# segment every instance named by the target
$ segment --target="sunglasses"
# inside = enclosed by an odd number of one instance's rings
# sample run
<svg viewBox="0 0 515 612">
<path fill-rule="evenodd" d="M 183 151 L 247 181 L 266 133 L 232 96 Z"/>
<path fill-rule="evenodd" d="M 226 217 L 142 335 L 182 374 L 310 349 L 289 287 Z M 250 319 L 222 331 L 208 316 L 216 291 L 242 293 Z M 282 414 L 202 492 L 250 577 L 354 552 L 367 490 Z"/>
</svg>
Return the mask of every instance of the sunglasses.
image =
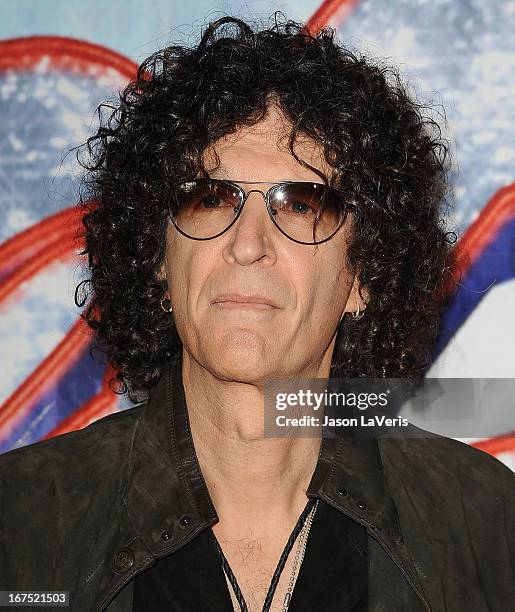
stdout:
<svg viewBox="0 0 515 612">
<path fill-rule="evenodd" d="M 278 229 L 291 240 L 303 244 L 319 244 L 330 239 L 342 225 L 352 204 L 346 202 L 343 193 L 333 187 L 318 183 L 293 181 L 274 183 L 259 181 L 237 181 L 243 184 L 269 184 L 273 185 L 265 192 L 257 189 L 246 191 L 234 181 L 208 178 L 198 178 L 194 180 L 181 183 L 174 188 L 170 209 L 170 218 L 177 230 L 187 237 L 196 240 L 206 240 L 216 238 L 225 232 L 236 222 L 242 211 L 249 193 L 258 192 L 263 195 L 270 218 Z"/>
</svg>

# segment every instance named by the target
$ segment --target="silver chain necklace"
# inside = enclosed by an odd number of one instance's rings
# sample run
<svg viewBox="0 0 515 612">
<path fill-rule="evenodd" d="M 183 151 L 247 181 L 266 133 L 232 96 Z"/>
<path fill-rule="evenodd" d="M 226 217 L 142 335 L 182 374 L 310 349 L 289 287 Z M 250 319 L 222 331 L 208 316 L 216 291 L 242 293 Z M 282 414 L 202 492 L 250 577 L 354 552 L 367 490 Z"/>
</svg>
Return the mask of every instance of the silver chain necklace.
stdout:
<svg viewBox="0 0 515 612">
<path fill-rule="evenodd" d="M 319 501 L 318 498 L 307 504 L 312 506 L 310 510 L 306 507 L 302 513 L 293 532 L 290 537 L 274 574 L 263 608 L 263 612 L 268 611 L 271 605 L 274 592 L 287 555 L 287 549 L 293 545 L 292 539 L 296 530 L 298 535 L 299 541 L 293 562 L 293 568 L 289 579 L 288 588 L 282 606 L 282 612 L 287 612 L 291 599 L 295 581 L 295 577 L 304 557 L 307 543 L 308 536 Z M 213 534 L 217 551 L 222 563 L 223 568 L 227 578 L 233 589 L 234 594 L 238 600 L 241 612 L 248 612 L 248 608 L 235 577 L 231 569 L 214 533 Z"/>
<path fill-rule="evenodd" d="M 287 591 L 283 603 L 283 612 L 287 612 L 291 599 L 295 581 L 295 576 L 302 562 L 304 557 L 309 533 L 318 504 L 319 500 L 317 499 L 311 512 L 299 535 L 299 542 L 293 563 L 293 567 L 289 581 Z"/>
</svg>

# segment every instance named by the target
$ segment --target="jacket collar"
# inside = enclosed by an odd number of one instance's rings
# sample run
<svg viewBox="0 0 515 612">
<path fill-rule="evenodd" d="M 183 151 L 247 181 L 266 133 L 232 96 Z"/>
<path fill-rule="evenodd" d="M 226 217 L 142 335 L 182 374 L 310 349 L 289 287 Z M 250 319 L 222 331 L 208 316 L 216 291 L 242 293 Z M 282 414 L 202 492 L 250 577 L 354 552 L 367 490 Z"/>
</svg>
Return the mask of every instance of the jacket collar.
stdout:
<svg viewBox="0 0 515 612">
<path fill-rule="evenodd" d="M 101 593 L 96 602 L 105 602 L 133 576 L 153 563 L 157 559 L 171 553 L 185 545 L 201 531 L 217 522 L 218 517 L 197 460 L 190 428 L 182 379 L 182 348 L 167 365 L 157 385 L 152 389 L 148 400 L 143 406 L 132 435 L 125 476 L 121 478 L 122 505 L 126 509 L 127 524 L 119 527 L 116 533 L 108 543 L 111 567 L 98 586 Z M 419 589 L 420 584 L 406 551 L 398 546 L 402 541 L 397 513 L 386 483 L 377 438 L 322 437 L 318 462 L 306 492 L 309 497 L 317 496 L 363 525 L 371 535 L 377 538 L 395 562 L 404 569 Z M 118 571 L 112 562 L 118 552 L 126 550 L 134 557 L 129 570 Z"/>
<path fill-rule="evenodd" d="M 128 502 L 129 517 L 138 532 L 145 533 L 151 553 L 158 554 L 174 545 L 172 541 L 184 543 L 201 529 L 217 522 L 218 517 L 199 466 L 192 439 L 182 379 L 182 350 L 170 362 L 144 407 L 132 449 L 132 482 Z M 401 539 L 397 515 L 386 485 L 377 439 L 370 437 L 362 438 L 337 436 L 322 438 L 319 459 L 307 490 L 307 495 L 321 497 L 343 512 L 351 516 L 366 526 L 381 530 L 394 540 Z M 164 530 L 171 536 L 167 544 L 161 537 Z"/>
</svg>

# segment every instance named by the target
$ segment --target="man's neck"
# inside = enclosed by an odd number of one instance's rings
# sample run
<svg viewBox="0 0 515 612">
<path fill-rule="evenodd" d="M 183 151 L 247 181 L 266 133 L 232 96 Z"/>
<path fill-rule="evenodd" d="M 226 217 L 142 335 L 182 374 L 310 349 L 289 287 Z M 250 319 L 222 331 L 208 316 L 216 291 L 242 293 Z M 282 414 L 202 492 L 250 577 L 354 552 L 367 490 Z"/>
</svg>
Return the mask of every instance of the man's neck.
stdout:
<svg viewBox="0 0 515 612">
<path fill-rule="evenodd" d="M 200 467 L 219 517 L 227 524 L 239 524 L 245 516 L 245 523 L 254 525 L 257 532 L 267 529 L 274 518 L 296 519 L 306 502 L 306 491 L 316 465 L 322 438 L 295 437 L 275 438 L 263 437 L 263 416 L 264 404 L 262 387 L 238 382 L 222 381 L 214 376 L 184 352 L 183 363 L 183 380 L 193 440 Z"/>
</svg>

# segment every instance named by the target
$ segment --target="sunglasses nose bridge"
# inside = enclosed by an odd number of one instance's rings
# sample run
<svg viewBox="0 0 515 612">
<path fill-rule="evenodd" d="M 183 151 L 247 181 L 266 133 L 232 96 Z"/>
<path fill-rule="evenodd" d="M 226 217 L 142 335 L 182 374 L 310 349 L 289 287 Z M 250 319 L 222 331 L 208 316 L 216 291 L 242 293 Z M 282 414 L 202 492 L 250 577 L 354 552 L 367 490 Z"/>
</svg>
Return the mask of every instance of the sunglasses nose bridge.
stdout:
<svg viewBox="0 0 515 612">
<path fill-rule="evenodd" d="M 267 206 L 268 209 L 268 194 L 270 190 L 268 190 L 265 192 L 261 190 L 257 189 L 251 189 L 245 192 L 246 191 L 242 188 L 241 187 L 241 191 L 243 195 L 241 206 L 241 208 L 243 208 L 247 201 L 249 195 L 254 192 L 259 193 L 262 195 L 266 206 Z"/>
</svg>

